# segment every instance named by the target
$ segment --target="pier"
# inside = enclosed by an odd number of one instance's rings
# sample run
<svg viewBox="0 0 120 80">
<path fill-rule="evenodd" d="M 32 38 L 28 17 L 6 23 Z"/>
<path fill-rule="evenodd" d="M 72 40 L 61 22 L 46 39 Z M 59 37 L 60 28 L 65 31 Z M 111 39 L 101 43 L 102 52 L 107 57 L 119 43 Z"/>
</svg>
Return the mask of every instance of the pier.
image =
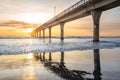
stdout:
<svg viewBox="0 0 120 80">
<path fill-rule="evenodd" d="M 43 38 L 45 38 L 45 30 L 48 29 L 49 29 L 49 40 L 51 43 L 51 39 L 52 33 L 51 35 L 52 30 L 52 26 L 53 27 L 57 25 L 60 25 L 60 38 L 62 42 L 64 39 L 64 31 L 65 23 L 81 18 L 91 15 L 92 15 L 93 21 L 93 41 L 95 42 L 99 42 L 99 33 L 100 33 L 99 31 L 100 19 L 102 12 L 116 7 L 120 6 L 120 0 L 80 0 L 80 1 L 70 7 L 66 9 L 62 12 L 51 19 L 42 25 L 38 27 L 34 30 L 33 31 L 31 34 L 31 36 L 36 37 L 42 38 L 41 35 L 41 30 L 43 33 Z"/>
</svg>

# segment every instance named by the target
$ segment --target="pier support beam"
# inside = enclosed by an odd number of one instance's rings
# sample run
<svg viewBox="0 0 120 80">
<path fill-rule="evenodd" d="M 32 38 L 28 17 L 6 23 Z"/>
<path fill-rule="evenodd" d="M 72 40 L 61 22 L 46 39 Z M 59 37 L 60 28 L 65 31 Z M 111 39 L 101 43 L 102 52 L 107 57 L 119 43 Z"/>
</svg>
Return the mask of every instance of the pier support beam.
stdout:
<svg viewBox="0 0 120 80">
<path fill-rule="evenodd" d="M 91 12 L 93 19 L 94 28 L 93 39 L 94 42 L 99 42 L 99 27 L 100 17 L 102 13 L 103 12 L 99 10 L 95 10 Z"/>
<path fill-rule="evenodd" d="M 51 26 L 49 29 L 49 42 L 51 42 Z"/>
<path fill-rule="evenodd" d="M 39 31 L 39 38 L 41 38 L 41 31 Z"/>
<path fill-rule="evenodd" d="M 37 39 L 39 36 L 39 32 L 37 30 Z"/>
<path fill-rule="evenodd" d="M 35 37 L 37 37 L 37 32 L 35 32 Z"/>
<path fill-rule="evenodd" d="M 65 40 L 64 39 L 64 24 L 66 23 L 63 22 L 61 23 L 60 23 L 61 35 L 61 41 Z"/>
<path fill-rule="evenodd" d="M 35 37 L 37 37 L 37 32 L 35 32 Z"/>
<path fill-rule="evenodd" d="M 35 36 L 35 31 L 34 33 L 34 38 Z"/>
<path fill-rule="evenodd" d="M 33 35 L 34 34 L 30 33 L 30 36 L 33 37 Z"/>
<path fill-rule="evenodd" d="M 39 31 L 37 31 L 37 38 L 39 38 Z"/>
<path fill-rule="evenodd" d="M 45 30 L 43 30 L 43 39 L 45 39 Z"/>
</svg>

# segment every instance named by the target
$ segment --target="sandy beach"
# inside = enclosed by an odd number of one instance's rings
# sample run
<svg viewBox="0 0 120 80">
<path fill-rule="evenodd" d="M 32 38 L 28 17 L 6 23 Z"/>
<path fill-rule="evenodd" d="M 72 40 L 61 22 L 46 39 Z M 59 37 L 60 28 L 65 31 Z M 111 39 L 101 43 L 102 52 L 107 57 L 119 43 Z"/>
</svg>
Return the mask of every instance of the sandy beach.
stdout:
<svg viewBox="0 0 120 80">
<path fill-rule="evenodd" d="M 59 52 L 49 53 L 31 53 L 27 54 L 11 55 L 1 55 L 0 58 L 0 80 L 66 80 L 64 79 L 72 80 L 76 79 L 77 80 L 89 79 L 102 80 L 119 80 L 120 78 L 119 79 L 120 69 L 119 71 L 120 63 L 119 65 L 120 60 L 119 55 L 120 57 L 119 51 L 120 53 L 120 48 L 115 48 L 117 49 L 106 49 L 98 50 L 78 51 Z M 63 75 L 60 74 L 62 73 Z M 72 76 L 74 77 L 71 77 Z"/>
</svg>

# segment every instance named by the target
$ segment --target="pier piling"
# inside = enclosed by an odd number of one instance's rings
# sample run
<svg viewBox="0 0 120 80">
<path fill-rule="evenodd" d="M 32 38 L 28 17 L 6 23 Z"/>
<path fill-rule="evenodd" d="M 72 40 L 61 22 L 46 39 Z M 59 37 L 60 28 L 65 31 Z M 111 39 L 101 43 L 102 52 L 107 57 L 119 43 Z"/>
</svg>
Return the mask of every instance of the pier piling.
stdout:
<svg viewBox="0 0 120 80">
<path fill-rule="evenodd" d="M 95 10 L 91 12 L 93 19 L 94 30 L 93 33 L 93 41 L 95 42 L 99 42 L 99 27 L 100 17 L 102 13 L 103 12 L 99 10 Z"/>
<path fill-rule="evenodd" d="M 64 24 L 66 23 L 63 22 L 61 23 L 60 23 L 61 35 L 61 41 L 65 40 L 64 39 Z"/>
</svg>

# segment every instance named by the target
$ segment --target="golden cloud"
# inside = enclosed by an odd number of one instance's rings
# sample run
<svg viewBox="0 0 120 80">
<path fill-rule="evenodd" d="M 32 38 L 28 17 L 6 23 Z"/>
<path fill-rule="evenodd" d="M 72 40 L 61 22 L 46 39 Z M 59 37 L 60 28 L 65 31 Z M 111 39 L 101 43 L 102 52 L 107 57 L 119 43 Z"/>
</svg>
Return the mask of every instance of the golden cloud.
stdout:
<svg viewBox="0 0 120 80">
<path fill-rule="evenodd" d="M 11 21 L 0 22 L 0 27 L 12 27 L 16 29 L 23 29 L 30 28 L 34 28 L 38 27 L 38 24 L 33 24 L 32 22 L 32 24 L 21 21 L 9 20 Z"/>
</svg>

